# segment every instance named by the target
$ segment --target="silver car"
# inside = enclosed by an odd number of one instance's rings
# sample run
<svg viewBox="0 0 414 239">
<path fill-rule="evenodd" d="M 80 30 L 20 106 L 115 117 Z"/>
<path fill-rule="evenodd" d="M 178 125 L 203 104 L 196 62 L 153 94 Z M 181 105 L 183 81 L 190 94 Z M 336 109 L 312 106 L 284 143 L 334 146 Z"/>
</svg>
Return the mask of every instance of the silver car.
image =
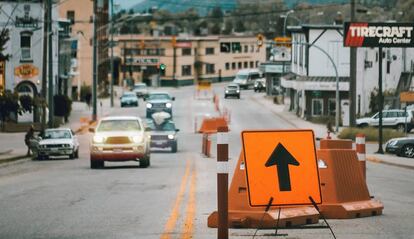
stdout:
<svg viewBox="0 0 414 239">
<path fill-rule="evenodd" d="M 32 141 L 33 159 L 46 159 L 52 156 L 69 156 L 70 159 L 74 159 L 79 157 L 79 143 L 77 137 L 71 129 L 67 128 L 59 128 L 57 129 L 46 129 L 36 140 Z"/>
</svg>

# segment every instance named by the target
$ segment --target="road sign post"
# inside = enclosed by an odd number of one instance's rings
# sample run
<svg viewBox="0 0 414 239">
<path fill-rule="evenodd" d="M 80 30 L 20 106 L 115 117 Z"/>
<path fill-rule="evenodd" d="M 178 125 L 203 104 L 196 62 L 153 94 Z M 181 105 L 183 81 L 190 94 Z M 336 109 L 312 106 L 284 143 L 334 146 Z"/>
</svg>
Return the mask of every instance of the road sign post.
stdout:
<svg viewBox="0 0 414 239">
<path fill-rule="evenodd" d="M 217 239 L 228 239 L 228 140 L 227 136 L 228 128 L 226 127 L 219 127 L 217 134 L 217 180 L 218 210 L 218 230 Z"/>
</svg>

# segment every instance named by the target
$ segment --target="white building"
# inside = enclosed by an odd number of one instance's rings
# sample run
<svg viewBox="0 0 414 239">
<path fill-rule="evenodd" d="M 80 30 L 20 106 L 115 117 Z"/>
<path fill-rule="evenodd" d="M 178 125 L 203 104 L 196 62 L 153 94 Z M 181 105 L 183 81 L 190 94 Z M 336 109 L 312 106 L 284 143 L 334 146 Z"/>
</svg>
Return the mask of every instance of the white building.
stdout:
<svg viewBox="0 0 414 239">
<path fill-rule="evenodd" d="M 349 83 L 349 48 L 343 47 L 342 38 L 343 31 L 342 26 L 305 25 L 288 28 L 292 33 L 292 50 L 291 73 L 281 78 L 281 86 L 287 89 L 290 97 L 290 109 L 296 111 L 299 116 L 308 118 L 326 116 L 335 116 L 336 106 L 336 79 L 335 68 L 324 51 L 331 57 L 337 69 L 339 78 L 339 89 L 341 101 L 348 99 Z"/>
<path fill-rule="evenodd" d="M 42 1 L 33 1 L 1 1 L 0 6 L 2 10 L 0 16 L 0 30 L 7 28 L 9 32 L 10 39 L 7 43 L 3 55 L 9 55 L 9 60 L 0 62 L 1 69 L 0 74 L 0 90 L 5 90 L 16 91 L 20 94 L 27 94 L 34 96 L 40 94 L 42 86 L 43 53 L 44 25 L 44 11 Z M 54 86 L 58 76 L 58 43 L 58 28 L 56 10 L 53 10 L 53 58 L 53 72 Z M 34 119 L 32 114 L 19 117 L 19 121 L 30 121 Z"/>
<path fill-rule="evenodd" d="M 350 48 L 343 46 L 343 25 L 337 25 L 323 26 L 319 25 L 305 25 L 287 28 L 292 32 L 292 58 L 291 73 L 281 78 L 281 85 L 288 90 L 290 97 L 291 110 L 295 110 L 299 116 L 304 117 L 334 116 L 336 101 L 335 97 L 336 87 L 335 71 L 333 65 L 325 54 L 314 46 L 318 46 L 328 53 L 337 67 L 339 78 L 340 106 L 347 105 L 349 86 L 350 60 Z M 414 83 L 411 79 L 414 75 L 411 67 L 414 63 L 414 48 L 383 48 L 383 92 L 391 92 L 394 96 L 394 103 L 386 98 L 385 107 L 399 107 L 398 94 L 401 91 L 413 90 Z M 356 103 L 356 113 L 360 116 L 371 112 L 369 105 L 371 92 L 378 87 L 379 72 L 378 67 L 379 58 L 378 53 L 378 48 L 358 48 L 357 53 Z M 342 115 L 345 120 L 348 116 Z M 345 112 L 342 108 L 340 112 Z"/>
<path fill-rule="evenodd" d="M 2 11 L 0 15 L 0 29 L 9 28 L 9 35 L 10 39 L 6 45 L 5 53 L 10 55 L 9 61 L 3 62 L 4 66 L 3 78 L 5 81 L 5 89 L 33 95 L 39 94 L 41 90 L 43 59 L 43 29 L 44 25 L 43 23 L 44 13 L 42 1 L 20 1 L 16 2 L 12 1 L 2 1 L 0 4 Z M 56 19 L 56 11 L 54 11 L 53 38 L 53 79 L 57 80 L 57 66 L 58 68 L 57 55 L 58 27 Z"/>
<path fill-rule="evenodd" d="M 414 63 L 414 48 L 383 48 L 383 63 L 382 67 L 383 83 L 382 88 L 386 95 L 393 94 L 398 102 L 398 96 L 401 91 L 413 90 L 413 86 L 414 82 L 410 79 L 413 77 L 412 66 Z M 363 115 L 371 111 L 369 107 L 371 92 L 379 88 L 378 82 L 379 76 L 379 52 L 378 48 L 359 48 L 357 52 L 357 62 L 358 66 L 357 71 L 357 92 L 356 111 L 358 115 Z M 398 103 L 388 101 L 386 96 L 385 107 L 399 107 Z"/>
</svg>

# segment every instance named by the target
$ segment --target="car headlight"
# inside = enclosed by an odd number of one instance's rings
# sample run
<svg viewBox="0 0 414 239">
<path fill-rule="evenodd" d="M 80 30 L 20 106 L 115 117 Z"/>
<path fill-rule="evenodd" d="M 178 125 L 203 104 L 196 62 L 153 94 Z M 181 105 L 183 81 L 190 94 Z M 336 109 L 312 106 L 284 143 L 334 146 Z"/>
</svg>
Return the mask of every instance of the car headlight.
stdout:
<svg viewBox="0 0 414 239">
<path fill-rule="evenodd" d="M 166 107 L 169 108 L 173 107 L 172 106 L 172 104 L 170 103 L 166 103 Z"/>
<path fill-rule="evenodd" d="M 236 90 L 236 93 L 240 93 L 240 90 Z"/>
<path fill-rule="evenodd" d="M 396 140 L 390 140 L 388 143 L 389 146 L 395 146 L 396 145 L 398 141 Z"/>
<path fill-rule="evenodd" d="M 132 136 L 131 139 L 134 143 L 138 143 L 142 142 L 142 137 L 140 136 Z"/>
<path fill-rule="evenodd" d="M 225 90 L 225 93 L 229 93 L 229 91 L 227 90 Z"/>
<path fill-rule="evenodd" d="M 151 103 L 147 103 L 146 106 L 146 107 L 150 109 L 151 107 L 152 109 L 152 104 Z"/>
<path fill-rule="evenodd" d="M 105 137 L 97 135 L 96 134 L 93 138 L 93 142 L 98 143 L 103 143 L 105 141 Z"/>
<path fill-rule="evenodd" d="M 168 139 L 172 140 L 173 138 L 174 140 L 174 135 L 170 134 L 168 135 Z"/>
</svg>

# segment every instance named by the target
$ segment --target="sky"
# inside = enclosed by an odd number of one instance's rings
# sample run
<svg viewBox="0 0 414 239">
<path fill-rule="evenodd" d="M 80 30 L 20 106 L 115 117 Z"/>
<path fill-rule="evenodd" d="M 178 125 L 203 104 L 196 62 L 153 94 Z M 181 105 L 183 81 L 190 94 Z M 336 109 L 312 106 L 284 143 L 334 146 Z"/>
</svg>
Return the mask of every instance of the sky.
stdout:
<svg viewBox="0 0 414 239">
<path fill-rule="evenodd" d="M 142 1 L 143 0 L 114 0 L 114 4 L 119 4 L 122 10 L 123 9 L 127 9 L 138 3 Z"/>
</svg>

